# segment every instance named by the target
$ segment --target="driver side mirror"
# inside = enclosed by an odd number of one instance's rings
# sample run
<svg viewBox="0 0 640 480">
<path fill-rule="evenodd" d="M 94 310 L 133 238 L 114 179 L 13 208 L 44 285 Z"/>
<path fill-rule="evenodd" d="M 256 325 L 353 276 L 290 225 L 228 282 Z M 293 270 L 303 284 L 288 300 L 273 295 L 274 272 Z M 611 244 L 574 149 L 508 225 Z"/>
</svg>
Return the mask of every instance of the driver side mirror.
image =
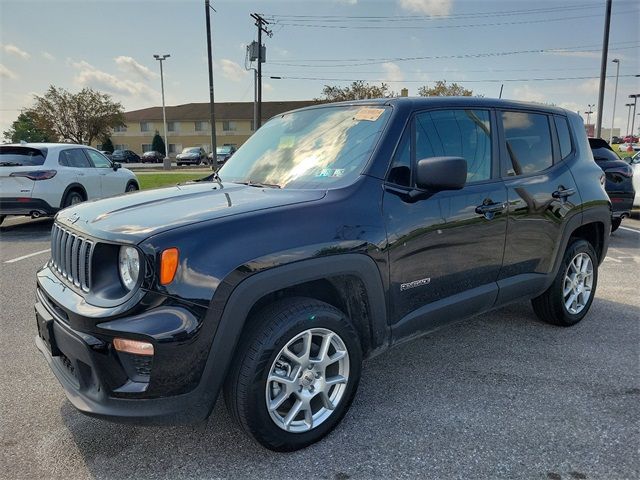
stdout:
<svg viewBox="0 0 640 480">
<path fill-rule="evenodd" d="M 116 171 L 122 167 L 121 163 L 115 162 L 113 164 L 113 170 Z"/>
<path fill-rule="evenodd" d="M 460 157 L 446 157 L 434 157 L 422 159 L 417 162 L 416 175 L 416 184 L 419 188 L 433 192 L 448 190 L 458 190 L 463 188 L 466 183 L 467 177 L 467 164 L 466 160 Z"/>
</svg>

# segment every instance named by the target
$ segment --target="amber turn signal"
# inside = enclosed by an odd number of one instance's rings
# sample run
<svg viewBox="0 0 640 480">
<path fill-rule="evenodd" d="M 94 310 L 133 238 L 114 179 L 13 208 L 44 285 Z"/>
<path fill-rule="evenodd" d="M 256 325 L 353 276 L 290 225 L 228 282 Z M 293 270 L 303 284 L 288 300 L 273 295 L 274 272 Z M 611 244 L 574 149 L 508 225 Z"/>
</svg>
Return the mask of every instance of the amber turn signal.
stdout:
<svg viewBox="0 0 640 480">
<path fill-rule="evenodd" d="M 160 270 L 160 285 L 166 285 L 172 282 L 175 276 L 176 271 L 178 266 L 179 258 L 179 252 L 177 248 L 173 247 L 164 250 L 161 255 Z"/>
<path fill-rule="evenodd" d="M 114 348 L 118 351 L 138 355 L 150 356 L 154 355 L 154 348 L 152 343 L 134 340 L 119 338 L 115 338 L 113 341 Z"/>
</svg>

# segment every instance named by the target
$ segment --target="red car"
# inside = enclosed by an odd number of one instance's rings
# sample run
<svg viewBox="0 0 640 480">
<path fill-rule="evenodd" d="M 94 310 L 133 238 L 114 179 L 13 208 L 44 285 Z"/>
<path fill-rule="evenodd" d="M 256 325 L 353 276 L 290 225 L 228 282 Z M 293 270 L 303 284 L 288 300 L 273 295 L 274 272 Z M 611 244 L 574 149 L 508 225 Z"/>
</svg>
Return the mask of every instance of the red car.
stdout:
<svg viewBox="0 0 640 480">
<path fill-rule="evenodd" d="M 639 138 L 635 136 L 631 135 L 628 135 L 623 138 L 625 144 L 626 143 L 637 143 L 639 142 Z"/>
</svg>

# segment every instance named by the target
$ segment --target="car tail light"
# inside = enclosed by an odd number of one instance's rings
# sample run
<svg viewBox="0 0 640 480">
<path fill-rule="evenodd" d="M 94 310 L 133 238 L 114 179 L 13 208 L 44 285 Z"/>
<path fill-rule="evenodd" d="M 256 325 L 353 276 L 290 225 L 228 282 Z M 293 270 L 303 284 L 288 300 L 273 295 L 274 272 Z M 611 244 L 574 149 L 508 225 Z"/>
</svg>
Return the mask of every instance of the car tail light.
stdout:
<svg viewBox="0 0 640 480">
<path fill-rule="evenodd" d="M 179 252 L 177 248 L 173 247 L 164 250 L 161 255 L 160 270 L 160 285 L 166 285 L 172 282 L 175 276 L 176 271 L 178 266 L 179 258 Z"/>
<path fill-rule="evenodd" d="M 629 166 L 622 166 L 620 167 L 615 167 L 607 169 L 607 173 L 614 174 L 618 174 L 629 178 L 633 177 L 633 171 L 631 167 Z"/>
<path fill-rule="evenodd" d="M 57 174 L 57 170 L 40 170 L 36 171 L 14 172 L 9 175 L 11 177 L 25 177 L 35 181 L 42 180 L 51 179 Z"/>
</svg>

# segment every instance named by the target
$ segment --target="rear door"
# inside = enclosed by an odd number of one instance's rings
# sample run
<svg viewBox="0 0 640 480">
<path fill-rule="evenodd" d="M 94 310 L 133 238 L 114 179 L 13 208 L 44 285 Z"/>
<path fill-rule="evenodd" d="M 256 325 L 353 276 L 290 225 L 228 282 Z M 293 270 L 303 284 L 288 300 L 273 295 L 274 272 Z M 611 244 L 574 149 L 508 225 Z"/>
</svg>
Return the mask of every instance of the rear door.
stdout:
<svg viewBox="0 0 640 480">
<path fill-rule="evenodd" d="M 126 188 L 126 179 L 120 170 L 114 170 L 112 162 L 103 155 L 95 150 L 85 149 L 85 152 L 91 161 L 95 175 L 99 178 L 101 186 L 101 197 L 108 197 L 124 193 Z"/>
<path fill-rule="evenodd" d="M 507 189 L 509 206 L 506 244 L 503 266 L 499 277 L 500 293 L 499 302 L 505 302 L 521 296 L 537 293 L 547 279 L 546 275 L 552 272 L 564 227 L 568 219 L 579 212 L 580 198 L 575 182 L 566 162 L 575 152 L 565 117 L 558 116 L 557 123 L 553 116 L 543 112 L 520 110 L 501 110 L 498 115 L 501 134 L 501 172 Z"/>
<path fill-rule="evenodd" d="M 498 145 L 493 112 L 489 109 L 447 109 L 417 113 L 400 142 L 387 178 L 383 206 L 389 241 L 391 321 L 395 340 L 429 330 L 442 324 L 490 308 L 497 297 L 497 281 L 502 262 L 506 228 L 506 189 L 499 175 Z M 467 184 L 462 190 L 438 192 L 416 201 L 406 194 L 415 189 L 413 170 L 417 160 L 436 156 L 458 156 L 466 159 L 468 166 Z"/>
</svg>

